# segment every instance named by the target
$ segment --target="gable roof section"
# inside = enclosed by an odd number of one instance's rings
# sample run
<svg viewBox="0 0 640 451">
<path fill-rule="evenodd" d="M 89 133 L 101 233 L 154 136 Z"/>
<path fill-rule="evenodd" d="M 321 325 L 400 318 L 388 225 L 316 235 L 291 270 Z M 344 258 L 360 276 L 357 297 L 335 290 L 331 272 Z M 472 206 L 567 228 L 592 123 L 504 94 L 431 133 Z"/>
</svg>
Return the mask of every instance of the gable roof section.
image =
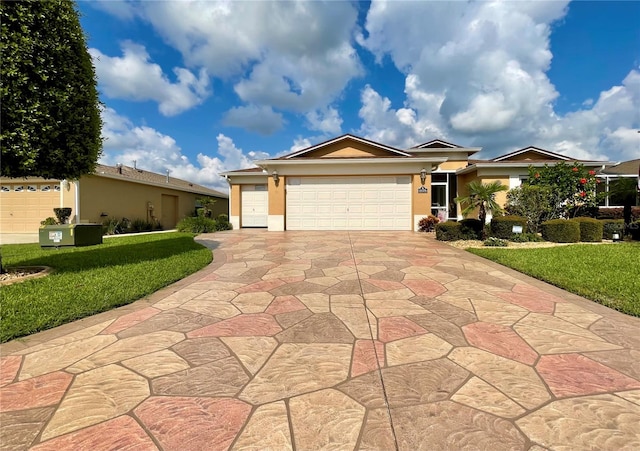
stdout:
<svg viewBox="0 0 640 451">
<path fill-rule="evenodd" d="M 345 134 L 340 136 L 306 148 L 278 158 L 281 160 L 286 160 L 301 156 L 339 142 L 347 140 L 352 140 L 389 152 L 390 156 L 395 156 L 412 157 L 412 155 L 399 149 L 350 134 Z"/>
<path fill-rule="evenodd" d="M 436 148 L 440 149 L 445 148 L 462 148 L 462 146 L 444 141 L 442 140 L 436 139 L 412 147 L 412 149 L 427 148 Z"/>
<path fill-rule="evenodd" d="M 529 152 L 535 153 L 540 155 L 539 160 L 552 160 L 575 161 L 572 158 L 553 152 L 533 146 L 529 146 L 512 152 L 504 155 L 499 156 L 491 160 L 495 162 L 509 160 L 519 155 Z"/>
<path fill-rule="evenodd" d="M 169 177 L 168 180 L 166 175 L 156 173 L 122 165 L 120 169 L 115 166 L 110 166 L 98 164 L 94 173 L 89 175 L 108 178 L 155 186 L 160 186 L 186 192 L 222 198 L 228 198 L 228 195 L 218 191 L 174 177 Z"/>
</svg>

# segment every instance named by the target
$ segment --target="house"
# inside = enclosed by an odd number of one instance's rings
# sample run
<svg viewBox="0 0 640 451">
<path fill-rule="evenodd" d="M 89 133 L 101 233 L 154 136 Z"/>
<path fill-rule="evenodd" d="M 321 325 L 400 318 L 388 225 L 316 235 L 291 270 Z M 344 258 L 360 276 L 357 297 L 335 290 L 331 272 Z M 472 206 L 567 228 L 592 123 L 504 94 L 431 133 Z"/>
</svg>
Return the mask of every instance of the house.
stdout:
<svg viewBox="0 0 640 451">
<path fill-rule="evenodd" d="M 79 181 L 65 181 L 36 178 L 16 179 L 0 178 L 0 233 L 28 233 L 37 232 L 43 219 L 54 216 L 53 207 L 71 207 L 73 212 L 69 222 L 84 223 L 102 223 L 106 217 L 113 217 L 133 219 L 158 220 L 164 229 L 174 228 L 179 219 L 194 214 L 198 197 L 208 196 L 215 198 L 214 215 L 228 212 L 228 195 L 181 179 L 122 165 L 110 166 L 98 164 L 94 174 L 81 177 Z"/>
<path fill-rule="evenodd" d="M 271 231 L 296 230 L 418 230 L 418 220 L 432 213 L 443 219 L 461 219 L 461 208 L 454 200 L 457 196 L 464 195 L 466 184 L 473 180 L 487 182 L 498 180 L 511 188 L 518 186 L 527 175 L 529 165 L 540 166 L 561 161 L 581 163 L 590 168 L 599 170 L 610 162 L 577 160 L 534 147 L 529 147 L 489 160 L 472 159 L 481 148 L 460 146 L 441 140 L 434 140 L 406 149 L 399 149 L 349 134 L 346 134 L 278 158 L 255 161 L 257 167 L 223 173 L 230 186 L 230 220 L 235 228 L 264 227 Z M 497 200 L 504 205 L 506 194 L 501 192 Z"/>
<path fill-rule="evenodd" d="M 623 179 L 635 179 L 638 191 L 640 191 L 640 158 L 619 163 L 615 165 L 607 167 L 600 172 L 598 176 L 602 181 L 598 189 L 608 193 L 600 203 L 600 207 L 622 207 L 624 202 L 620 197 L 609 193 L 614 188 L 617 183 Z"/>
</svg>

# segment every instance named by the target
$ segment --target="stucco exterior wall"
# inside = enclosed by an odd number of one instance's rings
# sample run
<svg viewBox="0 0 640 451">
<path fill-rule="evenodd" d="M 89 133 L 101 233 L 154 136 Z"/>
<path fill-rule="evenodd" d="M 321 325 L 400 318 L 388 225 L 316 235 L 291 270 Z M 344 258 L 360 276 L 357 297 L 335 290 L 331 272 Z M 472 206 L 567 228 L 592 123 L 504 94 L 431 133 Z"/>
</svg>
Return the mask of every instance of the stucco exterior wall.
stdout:
<svg viewBox="0 0 640 451">
<path fill-rule="evenodd" d="M 337 142 L 317 150 L 302 155 L 296 158 L 349 158 L 360 157 L 383 156 L 389 156 L 389 151 L 355 141 L 349 141 L 349 145 L 345 145 L 345 142 Z"/>
<path fill-rule="evenodd" d="M 453 160 L 449 159 L 451 160 L 446 161 L 439 165 L 439 169 L 442 171 L 454 171 L 463 168 L 467 166 L 468 162 L 465 158 L 465 160 Z"/>
<path fill-rule="evenodd" d="M 154 218 L 160 221 L 164 229 L 173 228 L 177 222 L 184 217 L 192 215 L 195 209 L 196 199 L 199 195 L 173 189 L 141 184 L 124 180 L 109 179 L 104 177 L 92 176 L 82 177 L 80 184 L 80 214 L 82 222 L 90 222 L 101 223 L 105 217 L 125 217 L 131 220 L 136 219 L 150 220 Z M 166 212 L 164 218 L 162 208 L 168 205 L 166 196 L 164 203 L 162 195 L 173 196 L 177 199 L 175 218 L 167 217 Z M 214 209 L 214 215 L 228 212 L 228 199 L 217 199 Z"/>
</svg>

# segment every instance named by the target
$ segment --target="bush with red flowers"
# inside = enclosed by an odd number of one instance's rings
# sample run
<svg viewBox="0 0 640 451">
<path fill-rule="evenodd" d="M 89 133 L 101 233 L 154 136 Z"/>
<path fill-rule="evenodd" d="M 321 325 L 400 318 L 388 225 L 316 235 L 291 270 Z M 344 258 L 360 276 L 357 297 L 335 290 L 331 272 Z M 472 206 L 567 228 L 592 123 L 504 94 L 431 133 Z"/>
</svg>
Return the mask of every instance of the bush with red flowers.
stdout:
<svg viewBox="0 0 640 451">
<path fill-rule="evenodd" d="M 570 218 L 575 216 L 579 210 L 592 207 L 597 207 L 601 194 L 596 193 L 597 178 L 595 170 L 587 170 L 581 163 L 569 164 L 563 162 L 552 165 L 546 165 L 541 168 L 529 167 L 529 178 L 522 183 L 531 186 L 545 186 L 550 188 L 547 201 L 552 210 L 551 218 Z"/>
</svg>

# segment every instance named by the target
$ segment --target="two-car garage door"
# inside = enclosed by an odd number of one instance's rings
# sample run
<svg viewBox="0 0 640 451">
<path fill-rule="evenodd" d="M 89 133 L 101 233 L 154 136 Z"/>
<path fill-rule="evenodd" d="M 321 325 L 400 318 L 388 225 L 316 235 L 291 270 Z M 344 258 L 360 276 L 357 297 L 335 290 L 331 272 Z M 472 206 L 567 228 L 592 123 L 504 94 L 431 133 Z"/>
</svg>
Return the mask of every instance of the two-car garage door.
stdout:
<svg viewBox="0 0 640 451">
<path fill-rule="evenodd" d="M 287 178 L 286 207 L 286 230 L 412 230 L 411 203 L 411 181 L 409 176 L 389 177 L 319 177 Z"/>
</svg>

